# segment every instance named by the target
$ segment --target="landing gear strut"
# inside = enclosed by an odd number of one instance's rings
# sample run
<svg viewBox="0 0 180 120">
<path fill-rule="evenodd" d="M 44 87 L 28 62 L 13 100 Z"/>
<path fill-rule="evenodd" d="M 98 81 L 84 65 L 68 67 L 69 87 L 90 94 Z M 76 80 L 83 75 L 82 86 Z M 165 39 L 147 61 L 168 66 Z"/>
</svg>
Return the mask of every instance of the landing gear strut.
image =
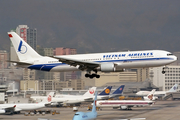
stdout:
<svg viewBox="0 0 180 120">
<path fill-rule="evenodd" d="M 98 78 L 100 78 L 100 75 L 97 74 L 97 71 L 94 72 L 96 73 L 91 74 L 91 72 L 87 72 L 85 75 L 86 78 L 90 77 L 89 78 L 91 79 L 95 77 Z"/>
</svg>

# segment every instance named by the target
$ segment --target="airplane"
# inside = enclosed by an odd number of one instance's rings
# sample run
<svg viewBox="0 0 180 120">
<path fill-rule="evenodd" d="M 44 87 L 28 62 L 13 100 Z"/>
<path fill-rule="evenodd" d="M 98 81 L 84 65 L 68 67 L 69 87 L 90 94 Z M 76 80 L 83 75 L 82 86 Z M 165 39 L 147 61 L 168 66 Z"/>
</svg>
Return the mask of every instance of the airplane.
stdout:
<svg viewBox="0 0 180 120">
<path fill-rule="evenodd" d="M 95 94 L 95 98 L 93 104 L 92 111 L 90 112 L 76 112 L 73 118 L 73 120 L 92 120 L 97 118 L 96 106 L 95 103 L 96 105 L 97 95 L 97 91 Z"/>
<path fill-rule="evenodd" d="M 154 95 L 157 96 L 166 96 L 167 93 L 173 92 L 177 92 L 178 86 L 178 84 L 175 84 L 170 90 L 166 91 L 155 91 Z M 135 94 L 137 95 L 147 95 L 151 92 L 149 91 L 140 91 Z"/>
<path fill-rule="evenodd" d="M 126 68 L 142 68 L 153 67 L 164 66 L 162 70 L 163 75 L 165 72 L 165 65 L 171 64 L 172 63 L 177 60 L 177 57 L 171 53 L 167 51 L 161 50 L 150 50 L 138 51 L 116 52 L 103 53 L 83 54 L 70 55 L 52 56 L 42 56 L 40 55 L 22 39 L 19 35 L 14 32 L 8 32 L 9 37 L 14 47 L 19 59 L 19 61 L 7 61 L 9 62 L 13 62 L 16 66 L 29 68 L 30 69 L 45 71 L 57 72 L 78 71 L 86 71 L 85 77 L 94 78 L 94 77 L 99 78 L 101 77 L 97 73 L 98 71 L 105 72 L 121 72 L 125 71 Z M 93 74 L 90 72 L 94 72 Z"/>
<path fill-rule="evenodd" d="M 96 89 L 96 87 L 91 87 L 93 88 L 89 88 L 89 90 L 85 93 L 83 94 L 85 95 L 68 95 L 60 94 L 56 94 L 54 97 L 53 95 L 53 99 L 55 97 L 56 98 L 60 98 L 73 97 L 81 97 L 92 98 L 93 95 Z M 31 96 L 30 98 L 37 102 L 41 101 L 47 97 L 41 96 Z"/>
<path fill-rule="evenodd" d="M 50 104 L 52 99 L 52 97 L 54 94 L 54 92 L 51 92 L 47 95 L 46 100 L 45 98 L 42 102 L 38 103 L 16 103 L 0 104 L 0 106 L 1 110 L 0 110 L 3 114 L 4 111 L 5 115 L 7 113 L 13 114 L 14 113 L 20 113 L 20 111 L 34 110 L 39 109 L 45 107 L 45 105 Z"/>
<path fill-rule="evenodd" d="M 112 86 L 107 86 L 103 91 L 98 94 L 97 98 L 98 100 L 101 99 L 108 99 L 109 97 L 110 91 L 111 93 Z M 77 98 L 78 97 L 82 97 L 82 95 L 56 95 L 55 98 L 58 97 L 58 98 L 65 97 L 72 97 Z M 95 97 L 94 95 L 93 97 L 90 97 L 93 99 L 85 99 L 85 101 L 93 100 Z"/>
<path fill-rule="evenodd" d="M 84 95 L 57 95 L 54 97 L 52 97 L 51 105 L 58 105 L 62 106 L 60 105 L 75 104 L 80 104 L 80 103 L 85 101 L 86 100 L 92 100 L 95 92 L 96 91 L 96 87 L 94 87 L 90 88 Z M 44 97 L 42 96 L 33 96 L 30 98 L 36 101 L 39 101 L 44 99 Z"/>
<path fill-rule="evenodd" d="M 146 100 L 153 100 L 153 101 L 158 99 L 158 97 L 154 96 L 154 94 L 156 90 L 157 89 L 153 89 L 148 95 L 143 97 L 145 101 Z"/>
<path fill-rule="evenodd" d="M 150 101 L 149 99 L 149 101 L 141 100 L 108 100 L 102 101 L 102 100 L 100 101 L 96 101 L 96 107 L 100 107 L 100 108 L 104 107 L 108 107 L 119 108 L 125 110 L 131 110 L 132 107 L 142 107 L 151 105 L 155 102 L 154 101 Z"/>
</svg>

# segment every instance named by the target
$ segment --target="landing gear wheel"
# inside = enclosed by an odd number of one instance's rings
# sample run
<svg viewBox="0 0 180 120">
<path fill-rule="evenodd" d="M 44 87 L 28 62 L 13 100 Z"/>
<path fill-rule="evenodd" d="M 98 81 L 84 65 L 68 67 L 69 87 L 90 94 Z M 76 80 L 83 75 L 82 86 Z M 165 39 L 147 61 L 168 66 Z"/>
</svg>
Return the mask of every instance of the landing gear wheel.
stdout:
<svg viewBox="0 0 180 120">
<path fill-rule="evenodd" d="M 162 72 L 162 74 L 165 74 L 166 70 L 165 72 L 165 67 L 163 67 Z"/>
<path fill-rule="evenodd" d="M 162 74 L 165 74 L 165 71 L 162 71 Z"/>
<path fill-rule="evenodd" d="M 85 74 L 85 76 L 87 79 L 90 75 L 89 74 Z"/>
<path fill-rule="evenodd" d="M 100 75 L 96 75 L 96 78 L 100 78 Z"/>
</svg>

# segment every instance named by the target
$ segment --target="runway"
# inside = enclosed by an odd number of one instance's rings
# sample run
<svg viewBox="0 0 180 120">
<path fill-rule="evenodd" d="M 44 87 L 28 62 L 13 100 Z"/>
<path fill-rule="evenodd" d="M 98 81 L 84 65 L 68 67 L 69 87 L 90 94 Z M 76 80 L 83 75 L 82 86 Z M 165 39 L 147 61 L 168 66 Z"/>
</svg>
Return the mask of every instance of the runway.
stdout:
<svg viewBox="0 0 180 120">
<path fill-rule="evenodd" d="M 154 105 L 146 107 L 141 107 L 137 108 L 137 107 L 132 108 L 132 110 L 124 110 L 109 108 L 102 108 L 102 111 L 98 111 L 98 116 L 96 120 L 118 120 L 125 119 L 140 118 L 148 120 L 179 120 L 180 118 L 180 113 L 179 115 L 180 107 L 180 101 L 157 101 Z M 47 114 L 44 116 L 40 115 L 28 116 L 24 116 L 24 112 L 20 113 L 22 114 L 6 115 L 0 115 L 0 119 L 3 120 L 38 120 L 38 118 L 42 118 L 42 120 L 46 120 L 44 119 L 51 120 L 72 120 L 73 116 L 74 116 L 75 112 L 73 112 L 72 108 L 51 108 L 47 107 L 49 108 L 43 108 L 44 110 L 48 110 L 47 109 L 60 111 L 60 114 L 53 115 L 51 114 Z M 87 111 L 87 107 L 82 107 L 78 109 L 80 110 L 78 111 Z"/>
</svg>

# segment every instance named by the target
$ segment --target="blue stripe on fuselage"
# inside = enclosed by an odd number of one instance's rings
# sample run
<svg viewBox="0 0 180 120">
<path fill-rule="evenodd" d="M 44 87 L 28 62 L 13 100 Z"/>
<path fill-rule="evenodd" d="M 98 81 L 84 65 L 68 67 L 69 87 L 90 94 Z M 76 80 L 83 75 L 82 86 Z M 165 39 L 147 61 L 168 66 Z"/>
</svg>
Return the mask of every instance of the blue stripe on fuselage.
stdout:
<svg viewBox="0 0 180 120">
<path fill-rule="evenodd" d="M 62 65 L 68 65 L 64 63 L 52 63 L 54 64 L 50 63 L 52 64 L 42 64 L 32 65 L 27 68 L 32 69 L 45 71 L 49 71 L 54 67 Z"/>
<path fill-rule="evenodd" d="M 65 65 L 69 65 L 68 64 L 62 63 L 53 63 L 49 64 L 42 64 L 32 65 L 27 68 L 32 69 L 45 71 L 49 71 L 53 68 L 57 66 Z M 130 59 L 116 60 L 110 60 L 96 61 L 93 62 L 120 62 L 135 61 L 140 61 L 155 60 L 174 60 L 171 58 L 144 58 L 142 59 Z"/>
</svg>

